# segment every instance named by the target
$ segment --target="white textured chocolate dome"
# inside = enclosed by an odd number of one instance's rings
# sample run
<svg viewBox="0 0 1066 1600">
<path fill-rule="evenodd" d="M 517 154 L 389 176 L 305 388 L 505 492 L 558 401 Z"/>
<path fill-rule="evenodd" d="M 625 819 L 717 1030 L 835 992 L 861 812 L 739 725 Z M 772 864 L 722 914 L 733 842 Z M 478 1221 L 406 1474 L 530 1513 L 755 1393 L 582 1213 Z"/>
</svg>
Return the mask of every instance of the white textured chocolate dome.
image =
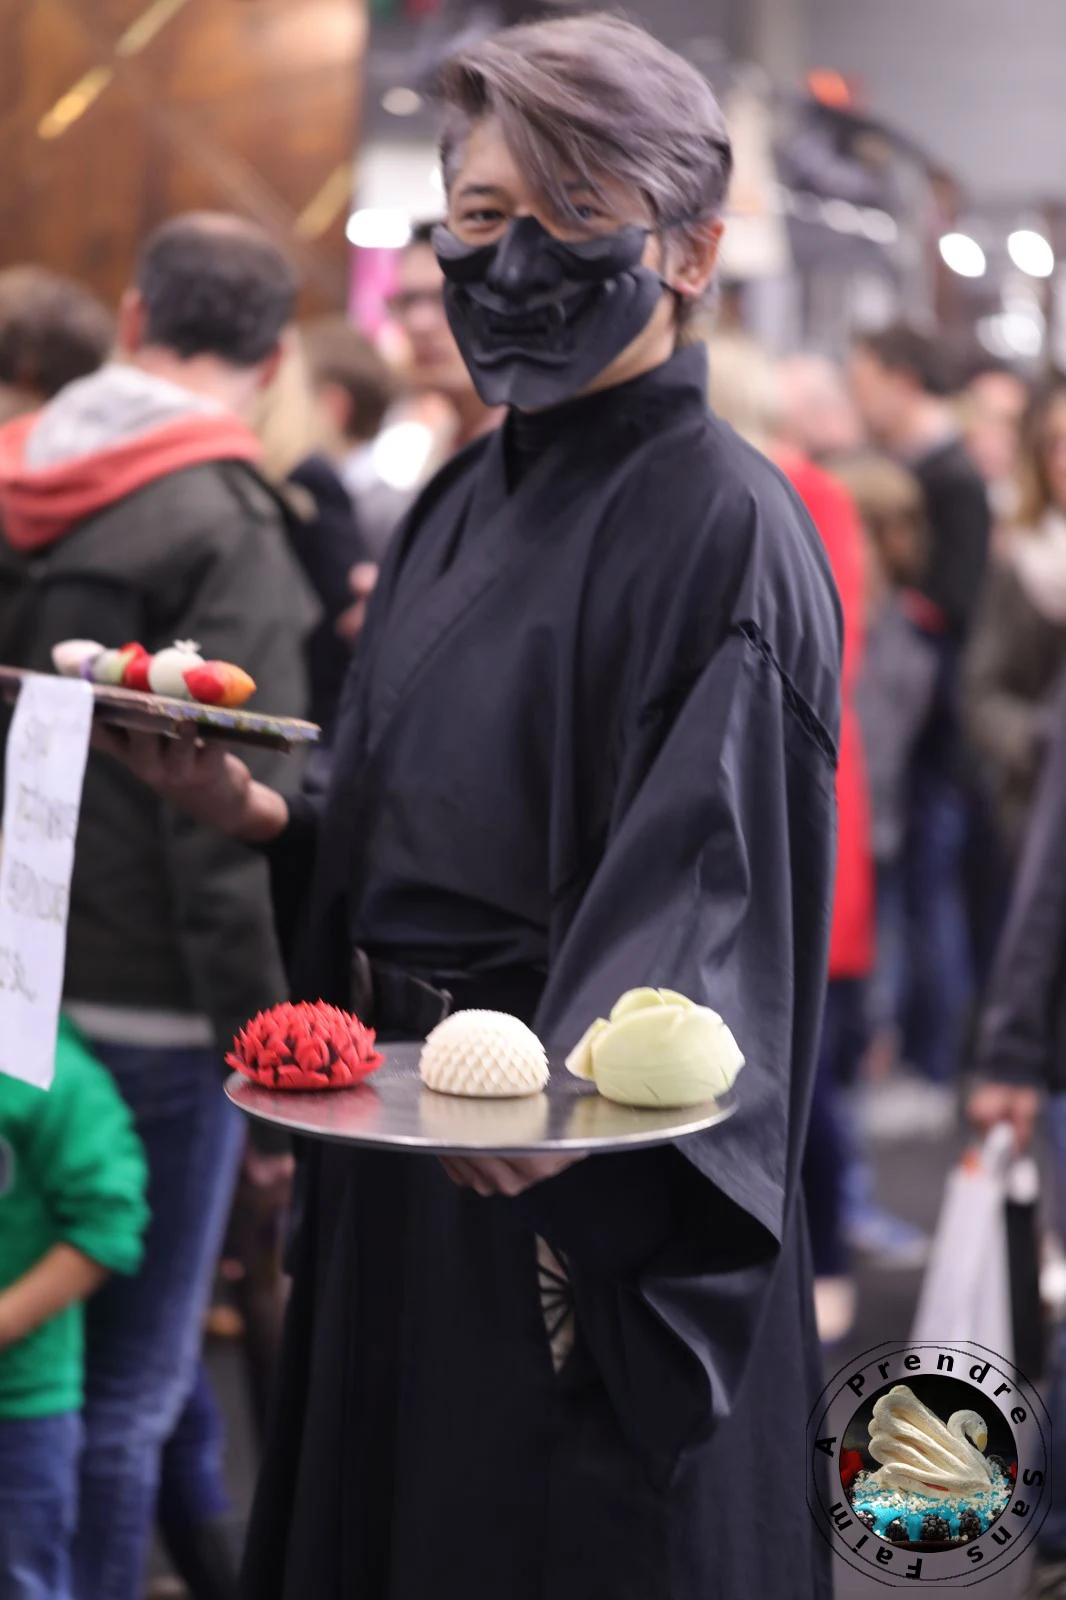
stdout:
<svg viewBox="0 0 1066 1600">
<path fill-rule="evenodd" d="M 534 1033 L 516 1017 L 502 1012 L 472 1010 L 455 1013 L 440 1024 L 428 1035 L 420 1060 L 420 1074 L 426 1086 L 438 1092 L 482 1098 L 522 1096 L 539 1092 L 548 1082 L 549 1070 L 545 1049 Z"/>
</svg>

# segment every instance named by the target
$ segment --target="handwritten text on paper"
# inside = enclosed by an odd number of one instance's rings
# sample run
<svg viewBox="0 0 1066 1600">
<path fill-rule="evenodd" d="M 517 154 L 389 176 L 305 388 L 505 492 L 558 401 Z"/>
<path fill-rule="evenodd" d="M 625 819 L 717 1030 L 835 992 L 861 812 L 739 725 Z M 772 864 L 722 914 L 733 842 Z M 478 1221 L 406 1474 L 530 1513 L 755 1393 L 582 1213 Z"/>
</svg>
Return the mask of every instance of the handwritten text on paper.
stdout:
<svg viewBox="0 0 1066 1600">
<path fill-rule="evenodd" d="M 46 1089 L 52 1082 L 64 969 L 70 890 L 78 819 L 91 729 L 93 702 L 91 686 L 83 681 L 29 674 L 22 684 L 7 743 L 3 821 L 3 853 L 0 865 L 0 1071 Z"/>
</svg>

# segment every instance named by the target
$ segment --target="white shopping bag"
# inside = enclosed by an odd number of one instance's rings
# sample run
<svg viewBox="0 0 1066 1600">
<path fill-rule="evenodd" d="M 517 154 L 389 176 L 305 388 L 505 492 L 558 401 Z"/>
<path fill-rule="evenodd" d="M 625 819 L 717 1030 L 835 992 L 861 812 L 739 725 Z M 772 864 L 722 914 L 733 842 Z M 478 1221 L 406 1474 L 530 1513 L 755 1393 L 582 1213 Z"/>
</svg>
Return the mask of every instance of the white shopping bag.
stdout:
<svg viewBox="0 0 1066 1600">
<path fill-rule="evenodd" d="M 1014 1354 L 1005 1209 L 1007 1177 L 1012 1160 L 1013 1133 L 1009 1125 L 1001 1123 L 988 1134 L 980 1150 L 970 1152 L 949 1176 L 911 1333 L 912 1344 L 972 1342 L 1013 1363 Z"/>
</svg>

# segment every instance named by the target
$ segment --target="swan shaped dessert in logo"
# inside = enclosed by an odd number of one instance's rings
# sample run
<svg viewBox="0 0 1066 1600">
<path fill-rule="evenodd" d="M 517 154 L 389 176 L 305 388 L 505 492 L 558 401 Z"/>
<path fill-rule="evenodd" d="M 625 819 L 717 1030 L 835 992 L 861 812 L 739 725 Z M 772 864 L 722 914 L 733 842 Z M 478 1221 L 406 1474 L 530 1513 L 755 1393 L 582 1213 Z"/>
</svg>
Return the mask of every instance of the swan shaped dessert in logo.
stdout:
<svg viewBox="0 0 1066 1600">
<path fill-rule="evenodd" d="M 883 1489 L 953 1498 L 963 1494 L 985 1494 L 992 1488 L 991 1466 L 983 1453 L 989 1440 L 985 1420 L 973 1410 L 956 1410 L 945 1423 L 905 1385 L 896 1385 L 876 1402 L 869 1427 L 871 1456 L 883 1465 L 871 1476 Z"/>
<path fill-rule="evenodd" d="M 869 1456 L 880 1463 L 879 1470 L 866 1470 L 860 1450 L 840 1450 L 840 1479 L 857 1519 L 881 1539 L 926 1550 L 946 1549 L 979 1538 L 1001 1516 L 1011 1497 L 1019 1462 L 983 1454 L 988 1446 L 988 1424 L 975 1410 L 952 1411 L 946 1423 L 904 1384 L 898 1384 L 875 1401 L 869 1425 Z M 965 1384 L 956 1384 L 956 1393 L 965 1394 Z"/>
<path fill-rule="evenodd" d="M 972 1409 L 958 1409 L 944 1421 L 904 1385 L 896 1385 L 877 1399 L 868 1425 L 870 1457 L 881 1464 L 876 1471 L 863 1469 L 858 1451 L 841 1451 L 841 1478 L 854 1513 L 865 1526 L 890 1543 L 915 1545 L 923 1549 L 948 1548 L 980 1537 L 1001 1514 L 1009 1501 L 1016 1468 L 995 1455 L 985 1456 L 989 1432 L 984 1418 Z M 858 1470 L 844 1478 L 844 1456 L 855 1456 Z"/>
</svg>

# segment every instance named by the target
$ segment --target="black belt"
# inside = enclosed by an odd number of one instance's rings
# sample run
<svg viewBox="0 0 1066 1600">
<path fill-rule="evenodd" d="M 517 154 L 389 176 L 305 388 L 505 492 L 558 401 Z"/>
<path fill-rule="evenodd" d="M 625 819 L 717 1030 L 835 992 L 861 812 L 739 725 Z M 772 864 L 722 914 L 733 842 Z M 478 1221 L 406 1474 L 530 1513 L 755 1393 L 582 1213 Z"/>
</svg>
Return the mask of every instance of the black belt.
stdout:
<svg viewBox="0 0 1066 1600">
<path fill-rule="evenodd" d="M 507 1011 L 530 1023 L 545 982 L 545 974 L 531 968 L 513 967 L 482 974 L 453 973 L 420 975 L 403 966 L 370 956 L 358 946 L 353 952 L 350 964 L 350 1006 L 359 1018 L 383 1039 L 422 1039 L 454 1010 L 477 1008 Z"/>
<path fill-rule="evenodd" d="M 425 1038 L 453 1009 L 452 995 L 396 965 L 370 959 L 364 950 L 357 948 L 353 952 L 350 970 L 351 1008 L 364 1024 L 374 1028 L 380 1038 Z"/>
</svg>

